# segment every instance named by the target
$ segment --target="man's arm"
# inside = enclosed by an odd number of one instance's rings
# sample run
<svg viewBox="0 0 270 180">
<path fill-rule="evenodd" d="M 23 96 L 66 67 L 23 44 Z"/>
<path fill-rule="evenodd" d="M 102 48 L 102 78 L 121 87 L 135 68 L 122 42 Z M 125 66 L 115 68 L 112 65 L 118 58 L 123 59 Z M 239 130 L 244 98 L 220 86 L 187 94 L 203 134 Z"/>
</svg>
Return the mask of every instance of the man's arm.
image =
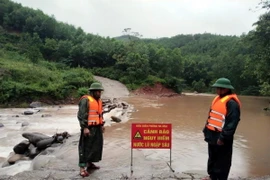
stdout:
<svg viewBox="0 0 270 180">
<path fill-rule="evenodd" d="M 237 127 L 238 123 L 240 120 L 240 108 L 238 104 L 235 100 L 229 100 L 227 104 L 227 114 L 225 118 L 225 123 L 221 133 L 219 139 L 223 142 L 227 140 L 232 140 Z"/>
<path fill-rule="evenodd" d="M 88 103 L 88 99 L 86 98 L 84 98 L 80 100 L 79 105 L 79 109 L 77 115 L 77 117 L 79 121 L 81 129 L 89 127 L 88 126 L 88 114 L 89 110 Z"/>
</svg>

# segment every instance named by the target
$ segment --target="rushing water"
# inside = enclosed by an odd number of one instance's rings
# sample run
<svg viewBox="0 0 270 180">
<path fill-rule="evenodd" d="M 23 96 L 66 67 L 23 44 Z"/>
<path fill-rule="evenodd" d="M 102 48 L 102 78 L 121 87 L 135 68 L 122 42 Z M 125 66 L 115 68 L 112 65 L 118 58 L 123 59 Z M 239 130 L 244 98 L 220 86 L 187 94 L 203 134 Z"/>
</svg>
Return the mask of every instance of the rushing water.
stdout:
<svg viewBox="0 0 270 180">
<path fill-rule="evenodd" d="M 210 104 L 214 96 L 181 96 L 172 98 L 155 98 L 127 97 L 124 100 L 133 105 L 136 111 L 132 113 L 129 121 L 115 125 L 109 123 L 105 135 L 105 150 L 111 153 L 104 153 L 105 165 L 114 164 L 129 164 L 130 160 L 130 128 L 132 123 L 140 122 L 155 123 L 171 123 L 173 131 L 172 136 L 172 168 L 177 172 L 182 172 L 191 170 L 206 171 L 207 155 L 207 145 L 203 140 L 202 129 L 206 119 Z M 234 148 L 232 165 L 230 177 L 234 177 L 261 176 L 270 174 L 270 146 L 269 142 L 270 132 L 270 113 L 263 110 L 268 104 L 269 99 L 257 97 L 247 97 L 239 96 L 242 102 L 241 119 L 235 135 Z M 44 107 L 36 114 L 29 116 L 21 115 L 25 109 L 0 109 L 0 122 L 4 124 L 4 128 L 0 128 L 0 160 L 7 157 L 15 145 L 24 139 L 21 135 L 22 132 L 40 132 L 48 135 L 52 135 L 56 132 L 60 132 L 67 131 L 71 134 L 78 133 L 79 129 L 78 122 L 76 118 L 77 106 L 69 106 L 57 107 Z M 167 168 L 165 164 L 169 159 L 169 150 L 134 150 L 135 166 L 137 166 L 141 173 L 147 173 L 149 170 L 147 166 L 151 166 L 155 169 L 163 169 Z M 16 171 L 12 170 L 14 174 L 28 168 L 30 163 L 21 165 L 21 169 Z M 4 174 L 9 171 L 8 168 L 0 168 L 0 174 Z M 29 122 L 28 126 L 24 127 L 20 126 L 24 122 Z M 43 113 L 52 115 L 48 117 L 41 117 Z M 119 158 L 118 154 L 122 154 L 122 158 Z M 11 175 L 12 173 L 6 173 Z"/>
</svg>

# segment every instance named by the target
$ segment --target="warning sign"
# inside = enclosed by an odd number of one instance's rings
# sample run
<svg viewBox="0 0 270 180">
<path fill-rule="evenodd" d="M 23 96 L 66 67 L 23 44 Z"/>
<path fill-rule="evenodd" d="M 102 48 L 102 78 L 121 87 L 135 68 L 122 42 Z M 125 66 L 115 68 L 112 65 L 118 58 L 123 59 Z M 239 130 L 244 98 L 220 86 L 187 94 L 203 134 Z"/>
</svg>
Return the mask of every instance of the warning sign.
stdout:
<svg viewBox="0 0 270 180">
<path fill-rule="evenodd" d="M 134 139 L 142 139 L 142 137 L 139 131 L 137 131 L 134 137 Z"/>
<path fill-rule="evenodd" d="M 132 129 L 131 136 L 132 138 L 131 143 L 131 147 L 139 149 L 144 148 L 151 148 L 166 149 L 170 149 L 172 140 L 171 139 L 171 133 L 172 129 L 171 124 L 160 124 L 140 123 L 135 123 L 137 124 L 132 124 Z"/>
</svg>

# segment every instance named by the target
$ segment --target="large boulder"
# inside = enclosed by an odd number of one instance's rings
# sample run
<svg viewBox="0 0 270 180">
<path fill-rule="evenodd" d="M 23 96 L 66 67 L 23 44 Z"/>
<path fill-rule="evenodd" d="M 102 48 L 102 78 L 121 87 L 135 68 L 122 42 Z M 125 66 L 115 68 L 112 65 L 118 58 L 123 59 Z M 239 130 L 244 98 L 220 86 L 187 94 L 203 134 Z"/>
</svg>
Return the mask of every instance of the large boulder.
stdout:
<svg viewBox="0 0 270 180">
<path fill-rule="evenodd" d="M 7 160 L 9 164 L 13 164 L 20 160 L 29 160 L 29 158 L 24 155 L 20 154 L 15 154 L 13 155 Z"/>
<path fill-rule="evenodd" d="M 51 146 L 55 139 L 53 138 L 49 138 L 41 140 L 36 143 L 36 147 L 40 150 L 42 150 L 46 149 L 46 148 Z"/>
<path fill-rule="evenodd" d="M 25 154 L 27 151 L 30 144 L 30 142 L 26 140 L 23 141 L 18 144 L 14 146 L 13 151 L 17 154 Z"/>
<path fill-rule="evenodd" d="M 28 149 L 27 154 L 29 158 L 34 159 L 40 152 L 41 151 L 36 148 L 38 147 L 36 147 L 32 144 L 31 143 Z"/>
<path fill-rule="evenodd" d="M 43 134 L 41 133 L 36 132 L 32 133 L 23 133 L 22 136 L 27 139 L 28 139 L 30 143 L 32 143 L 35 147 L 37 143 L 42 140 L 47 139 L 51 139 L 51 137 Z"/>
</svg>

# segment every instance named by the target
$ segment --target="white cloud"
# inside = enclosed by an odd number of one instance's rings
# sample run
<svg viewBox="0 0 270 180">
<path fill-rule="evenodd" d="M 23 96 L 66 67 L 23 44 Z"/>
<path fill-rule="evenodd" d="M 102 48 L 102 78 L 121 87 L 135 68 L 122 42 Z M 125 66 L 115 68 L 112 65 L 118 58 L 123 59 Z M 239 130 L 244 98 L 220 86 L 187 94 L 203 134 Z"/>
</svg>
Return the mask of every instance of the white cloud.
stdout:
<svg viewBox="0 0 270 180">
<path fill-rule="evenodd" d="M 124 28 L 130 28 L 146 37 L 154 38 L 159 37 L 168 37 L 180 34 L 189 34 L 209 32 L 210 33 L 228 35 L 240 35 L 253 29 L 252 24 L 257 21 L 259 16 L 263 11 L 252 12 L 248 9 L 254 8 L 261 0 L 75 0 L 13 0 L 20 3 L 24 6 L 41 9 L 45 13 L 49 15 L 54 15 L 58 21 L 62 21 L 80 27 L 89 33 L 98 34 L 102 36 L 119 36 Z"/>
</svg>

